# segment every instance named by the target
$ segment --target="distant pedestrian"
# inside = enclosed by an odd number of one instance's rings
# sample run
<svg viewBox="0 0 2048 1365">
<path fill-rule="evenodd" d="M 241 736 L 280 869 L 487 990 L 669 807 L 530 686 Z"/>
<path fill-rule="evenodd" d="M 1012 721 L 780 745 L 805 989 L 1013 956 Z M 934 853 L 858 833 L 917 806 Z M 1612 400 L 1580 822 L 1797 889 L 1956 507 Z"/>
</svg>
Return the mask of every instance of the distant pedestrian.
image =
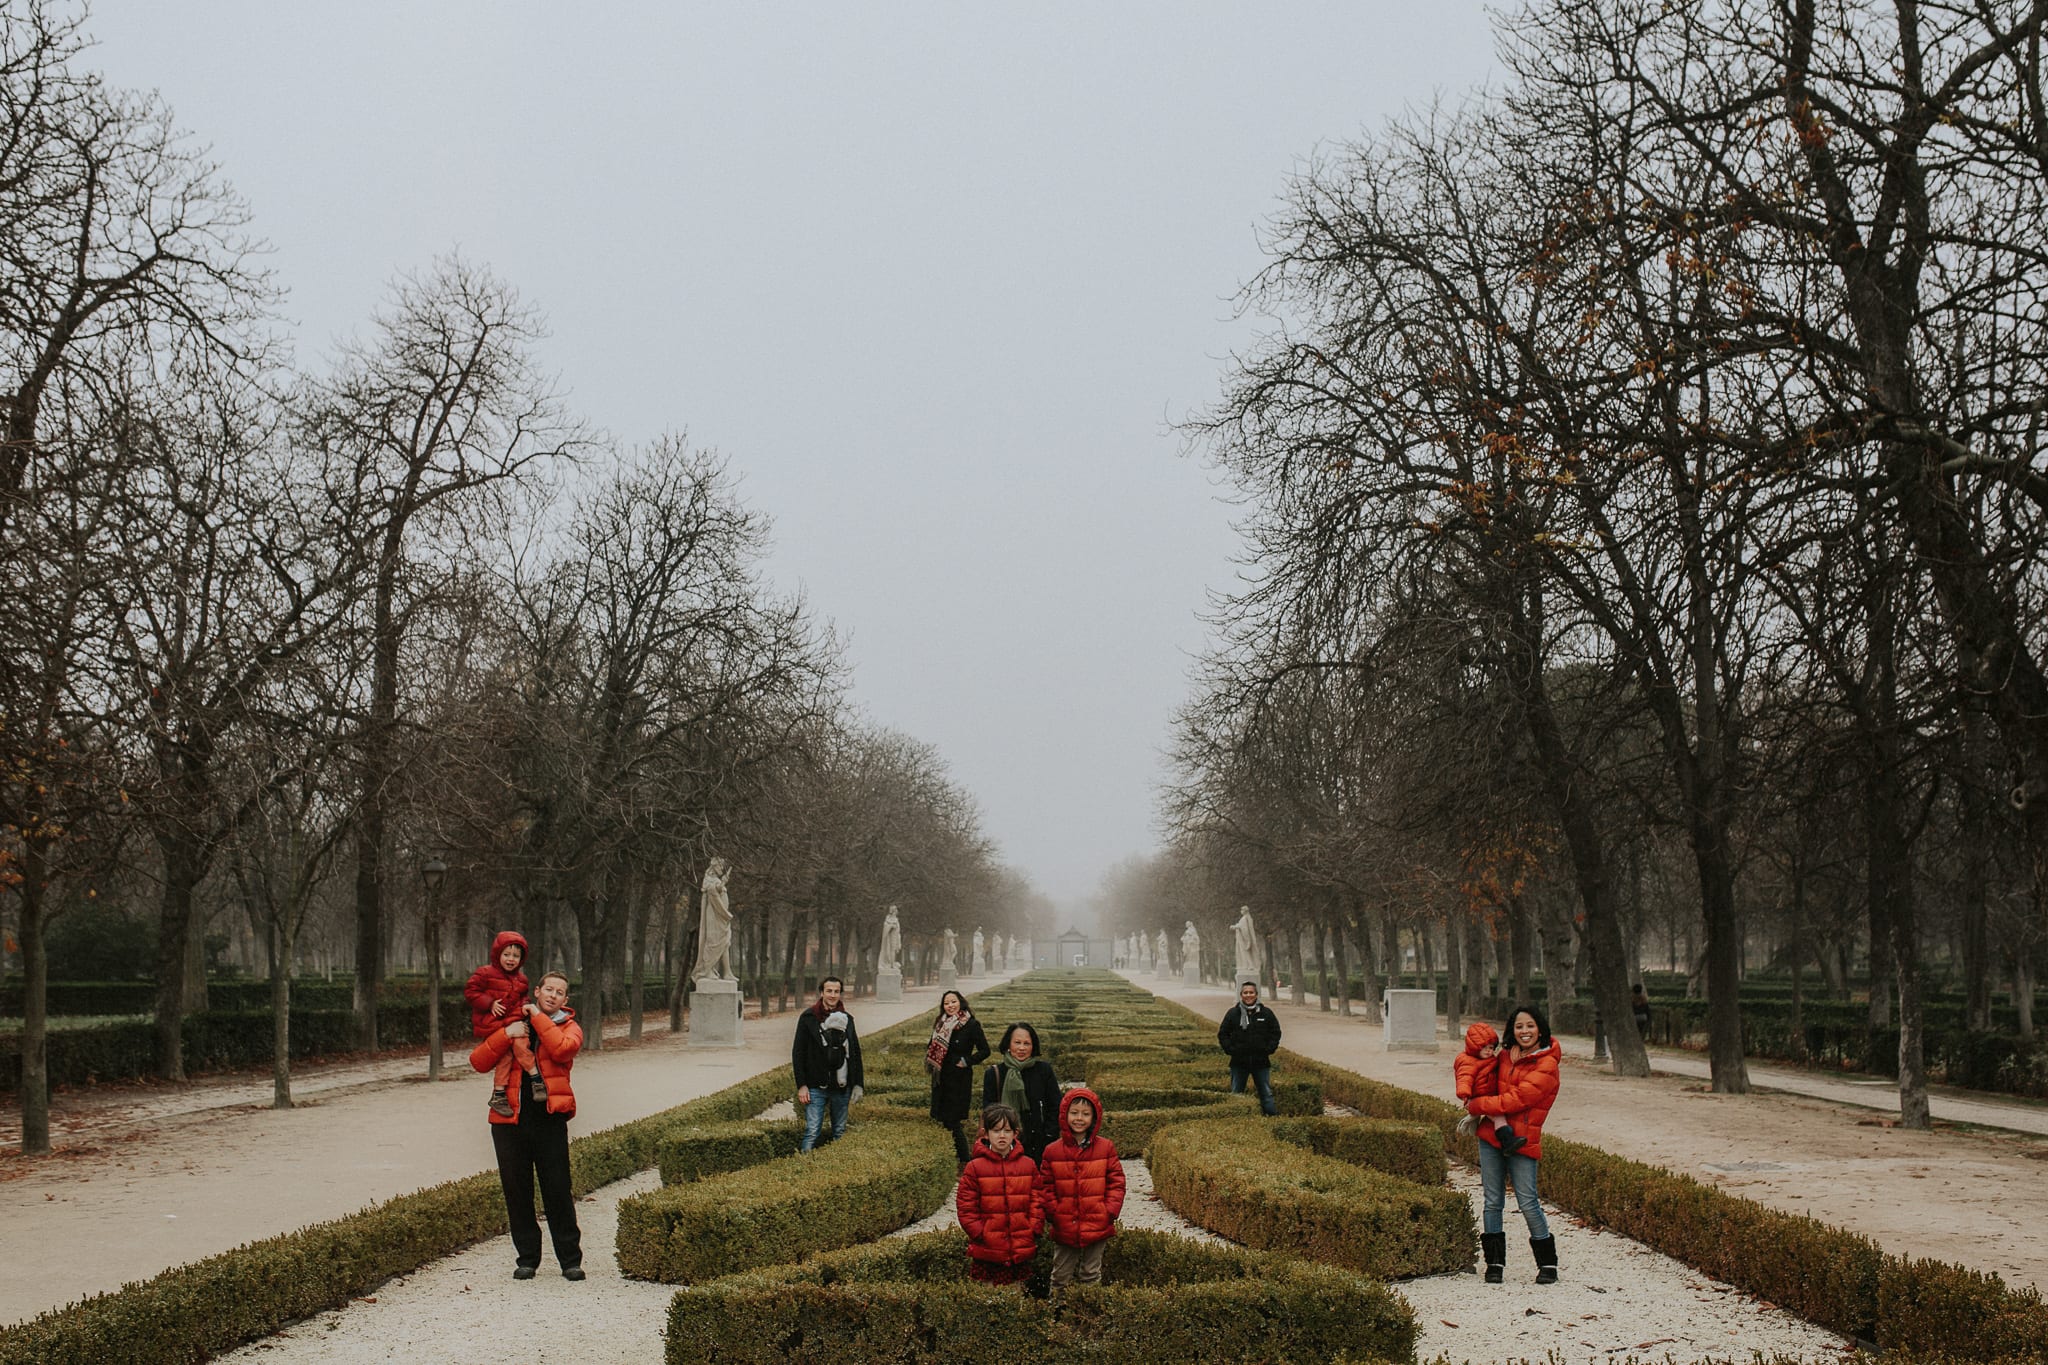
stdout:
<svg viewBox="0 0 2048 1365">
<path fill-rule="evenodd" d="M 542 977 L 534 1001 L 522 1006 L 520 1017 L 494 1030 L 471 1054 L 471 1064 L 478 1072 L 494 1070 L 522 1042 L 531 1050 L 532 1066 L 520 1071 L 504 1097 L 511 1114 L 502 1113 L 495 1102 L 489 1106 L 489 1122 L 516 1255 L 514 1279 L 533 1279 L 543 1252 L 535 1207 L 535 1185 L 538 1180 L 554 1251 L 564 1279 L 578 1282 L 585 1278 L 570 1172 L 567 1124 L 577 1111 L 569 1076 L 585 1037 L 567 1004 L 568 982 L 563 973 L 549 972 Z"/>
<path fill-rule="evenodd" d="M 991 1054 L 985 1032 L 958 991 L 945 991 L 927 1048 L 926 1067 L 931 1084 L 931 1117 L 952 1134 L 957 1160 L 965 1164 L 972 1154 L 971 1144 L 963 1128 L 972 1105 L 973 1069 Z"/>
<path fill-rule="evenodd" d="M 835 976 L 822 980 L 818 999 L 799 1016 L 793 1044 L 792 1067 L 797 1086 L 797 1102 L 805 1118 L 800 1150 L 808 1153 L 819 1144 L 828 1109 L 832 1124 L 826 1142 L 843 1135 L 850 1105 L 863 1095 L 864 1071 L 858 1034 L 851 1015 L 843 1006 L 843 981 Z"/>
<path fill-rule="evenodd" d="M 981 1134 L 956 1188 L 956 1214 L 969 1239 L 969 1279 L 998 1285 L 1018 1283 L 1030 1277 L 1044 1215 L 1036 1190 L 1038 1168 L 1020 1143 L 1021 1116 L 1006 1104 L 985 1106 L 980 1119 Z"/>
<path fill-rule="evenodd" d="M 1631 986 L 1631 1009 L 1639 1035 L 1646 1044 L 1649 1040 L 1652 1021 L 1651 1003 L 1641 982 Z"/>
<path fill-rule="evenodd" d="M 1101 1131 L 1106 1118 L 1099 1097 L 1083 1086 L 1065 1093 L 1060 1110 L 1062 1136 L 1042 1154 L 1036 1186 L 1047 1228 L 1055 1242 L 1050 1288 L 1057 1292 L 1073 1281 L 1091 1285 L 1101 1281 L 1104 1251 L 1125 1198 L 1125 1176 L 1116 1146 Z"/>
<path fill-rule="evenodd" d="M 1059 1135 L 1060 1084 L 1049 1060 L 1041 1055 L 1038 1036 L 1030 1023 L 1021 1022 L 1009 1024 L 984 1075 L 983 1104 L 1005 1103 L 1018 1112 L 1022 1120 L 1022 1144 L 1035 1162 Z"/>
<path fill-rule="evenodd" d="M 529 995 L 529 982 L 520 969 L 529 950 L 523 935 L 509 930 L 495 935 L 488 961 L 474 971 L 464 987 L 465 999 L 471 1009 L 473 1036 L 480 1040 L 488 1038 L 507 1023 L 520 1019 Z M 493 1074 L 493 1091 L 488 1105 L 501 1118 L 511 1118 L 513 1110 L 506 1093 L 514 1077 L 533 1070 L 533 1054 L 527 1038 L 515 1038 L 512 1050 L 498 1063 Z"/>
<path fill-rule="evenodd" d="M 1551 1284 L 1557 1280 L 1556 1244 L 1542 1209 L 1538 1192 L 1541 1128 L 1560 1088 L 1560 1047 L 1552 1038 L 1545 1015 L 1533 1004 L 1518 1007 L 1509 1018 L 1510 1048 L 1498 1058 L 1495 1094 L 1475 1096 L 1466 1102 L 1467 1112 L 1482 1119 L 1478 1135 L 1483 1194 L 1482 1245 L 1487 1260 L 1489 1281 L 1498 1282 L 1494 1269 L 1505 1263 L 1504 1186 L 1510 1181 L 1530 1236 L 1530 1247 L 1538 1267 L 1537 1284 Z M 1515 1153 L 1504 1151 L 1492 1124 L 1482 1121 L 1496 1115 L 1507 1117 L 1513 1135 L 1525 1144 Z"/>
<path fill-rule="evenodd" d="M 1248 980 L 1241 983 L 1238 1004 L 1227 1012 L 1218 1028 L 1218 1043 L 1230 1058 L 1231 1093 L 1245 1093 L 1247 1079 L 1255 1082 L 1262 1112 L 1270 1117 L 1278 1113 L 1270 1077 L 1271 1059 L 1280 1045 L 1282 1033 L 1275 1013 L 1260 1001 L 1258 984 Z"/>
</svg>

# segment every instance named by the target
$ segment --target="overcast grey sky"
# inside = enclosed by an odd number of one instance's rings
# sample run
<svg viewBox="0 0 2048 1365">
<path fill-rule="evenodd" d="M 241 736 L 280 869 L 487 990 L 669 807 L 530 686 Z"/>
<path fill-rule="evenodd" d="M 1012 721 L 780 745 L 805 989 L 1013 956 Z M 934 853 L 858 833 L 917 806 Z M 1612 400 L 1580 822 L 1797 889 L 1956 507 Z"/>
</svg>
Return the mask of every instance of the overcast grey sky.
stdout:
<svg viewBox="0 0 2048 1365">
<path fill-rule="evenodd" d="M 1474 0 L 1421 4 L 703 5 L 96 0 L 94 62 L 119 84 L 158 88 L 254 205 L 309 363 L 371 312 L 391 275 L 454 248 L 495 268 L 552 320 L 546 355 L 582 415 L 628 442 L 676 429 L 728 455 L 777 531 L 771 573 L 850 634 L 855 696 L 874 719 L 940 746 L 1008 858 L 1069 905 L 1087 898 L 1110 863 L 1154 845 L 1153 801 L 1169 719 L 1201 640 L 1204 590 L 1230 581 L 1230 512 L 1169 425 L 1211 400 L 1233 342 L 1230 295 L 1260 264 L 1255 230 L 1300 158 L 1411 107 L 1479 85 L 1494 68 L 1491 31 Z"/>
</svg>

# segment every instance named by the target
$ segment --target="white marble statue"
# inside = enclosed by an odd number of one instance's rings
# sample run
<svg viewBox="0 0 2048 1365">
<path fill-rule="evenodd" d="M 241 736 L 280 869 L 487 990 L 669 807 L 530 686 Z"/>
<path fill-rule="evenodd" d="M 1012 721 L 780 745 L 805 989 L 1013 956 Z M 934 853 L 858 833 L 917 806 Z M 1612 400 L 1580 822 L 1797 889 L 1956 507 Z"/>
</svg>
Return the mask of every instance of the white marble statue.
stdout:
<svg viewBox="0 0 2048 1365">
<path fill-rule="evenodd" d="M 943 944 L 939 967 L 941 971 L 957 971 L 957 937 L 953 929 L 947 928 L 943 934 Z"/>
<path fill-rule="evenodd" d="M 736 980 L 729 961 L 734 919 L 730 906 L 726 880 L 731 866 L 721 857 L 712 857 L 701 886 L 700 919 L 696 980 Z"/>
<path fill-rule="evenodd" d="M 1248 906 L 1241 906 L 1241 917 L 1232 925 L 1235 954 L 1235 980 L 1241 984 L 1245 980 L 1261 981 L 1261 948 Z"/>
<path fill-rule="evenodd" d="M 1155 961 L 1160 964 L 1166 963 L 1170 956 L 1170 946 L 1167 932 L 1163 929 L 1157 932 Z"/>
<path fill-rule="evenodd" d="M 1185 922 L 1185 926 L 1181 938 L 1184 955 L 1192 955 L 1199 953 L 1200 943 L 1200 936 L 1191 919 Z"/>
<path fill-rule="evenodd" d="M 901 969 L 902 938 L 897 906 L 890 905 L 883 921 L 877 957 L 877 971 Z"/>
<path fill-rule="evenodd" d="M 971 954 L 972 974 L 978 977 L 986 974 L 985 940 L 983 932 L 978 926 L 971 938 Z"/>
</svg>

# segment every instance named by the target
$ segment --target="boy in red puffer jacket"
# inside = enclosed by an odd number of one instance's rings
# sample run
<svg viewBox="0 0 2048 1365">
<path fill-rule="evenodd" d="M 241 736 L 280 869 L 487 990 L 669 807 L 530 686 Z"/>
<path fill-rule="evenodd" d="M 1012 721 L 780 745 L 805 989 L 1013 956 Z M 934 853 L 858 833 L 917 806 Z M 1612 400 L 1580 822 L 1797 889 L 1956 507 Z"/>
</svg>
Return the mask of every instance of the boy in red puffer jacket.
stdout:
<svg viewBox="0 0 2048 1365">
<path fill-rule="evenodd" d="M 969 1238 L 970 1280 L 1004 1286 L 1029 1279 L 1044 1216 L 1035 1189 L 1038 1168 L 1020 1144 L 1021 1118 L 1010 1106 L 994 1103 L 981 1112 L 982 1135 L 961 1175 L 956 1194 L 956 1213 Z"/>
<path fill-rule="evenodd" d="M 463 991 L 471 1010 L 474 1038 L 487 1039 L 507 1024 L 519 1020 L 528 997 L 528 980 L 520 969 L 528 950 L 527 941 L 517 931 L 501 931 L 493 941 L 489 960 L 473 972 Z M 498 1060 L 493 1076 L 494 1088 L 488 1105 L 492 1113 L 509 1120 L 515 1112 L 506 1092 L 512 1077 L 532 1072 L 535 1068 L 534 1055 L 528 1038 L 516 1037 L 509 1052 Z"/>
<path fill-rule="evenodd" d="M 1476 1097 L 1498 1095 L 1498 1070 L 1499 1036 L 1491 1026 L 1482 1022 L 1473 1022 L 1465 1033 L 1465 1049 L 1454 1059 L 1454 1087 L 1456 1099 L 1462 1104 Z M 1509 1154 L 1519 1152 L 1525 1140 L 1514 1135 L 1509 1122 L 1504 1116 L 1494 1115 L 1485 1121 L 1493 1127 L 1501 1150 Z M 1469 1114 L 1457 1125 L 1460 1133 L 1470 1134 L 1480 1122 Z"/>
<path fill-rule="evenodd" d="M 1057 1292 L 1073 1279 L 1085 1284 L 1100 1283 L 1104 1250 L 1124 1201 L 1125 1177 L 1116 1146 L 1099 1132 L 1106 1117 L 1097 1094 L 1084 1087 L 1067 1091 L 1060 1104 L 1061 1138 L 1042 1153 L 1036 1187 L 1038 1199 L 1056 1244 L 1050 1287 Z"/>
</svg>

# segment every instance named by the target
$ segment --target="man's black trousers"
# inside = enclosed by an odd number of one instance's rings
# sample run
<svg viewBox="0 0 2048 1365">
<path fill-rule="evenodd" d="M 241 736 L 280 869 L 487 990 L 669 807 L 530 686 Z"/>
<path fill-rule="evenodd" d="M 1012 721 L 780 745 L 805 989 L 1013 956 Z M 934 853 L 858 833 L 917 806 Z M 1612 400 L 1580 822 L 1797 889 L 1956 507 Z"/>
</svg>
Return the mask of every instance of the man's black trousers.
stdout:
<svg viewBox="0 0 2048 1365">
<path fill-rule="evenodd" d="M 566 1118 L 532 1116 L 533 1101 L 523 1100 L 518 1123 L 490 1125 L 518 1264 L 537 1268 L 541 1259 L 541 1237 L 535 1209 L 535 1179 L 537 1174 L 556 1258 L 563 1270 L 580 1266 L 582 1257 L 571 1186 Z"/>
</svg>

